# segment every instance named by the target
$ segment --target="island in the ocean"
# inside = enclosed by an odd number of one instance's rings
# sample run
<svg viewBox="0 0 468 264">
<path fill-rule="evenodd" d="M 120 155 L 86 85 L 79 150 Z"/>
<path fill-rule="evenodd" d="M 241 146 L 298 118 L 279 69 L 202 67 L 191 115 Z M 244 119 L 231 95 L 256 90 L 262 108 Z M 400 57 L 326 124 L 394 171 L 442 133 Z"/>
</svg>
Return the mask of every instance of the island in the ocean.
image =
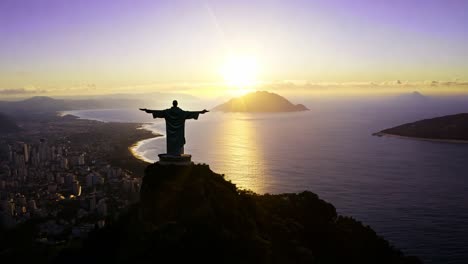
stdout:
<svg viewBox="0 0 468 264">
<path fill-rule="evenodd" d="M 285 98 L 277 94 L 264 91 L 256 91 L 237 98 L 234 98 L 225 103 L 219 105 L 212 109 L 212 111 L 233 112 L 285 112 L 306 111 L 310 109 L 301 104 L 294 105 L 289 101 Z"/>
<path fill-rule="evenodd" d="M 468 142 L 468 113 L 462 113 L 460 114 L 451 115 L 416 121 L 418 122 L 409 123 L 383 130 L 373 135 L 379 136 L 385 136 L 387 135 L 405 137 L 415 138 L 429 140 L 445 141 L 464 142 Z"/>
</svg>

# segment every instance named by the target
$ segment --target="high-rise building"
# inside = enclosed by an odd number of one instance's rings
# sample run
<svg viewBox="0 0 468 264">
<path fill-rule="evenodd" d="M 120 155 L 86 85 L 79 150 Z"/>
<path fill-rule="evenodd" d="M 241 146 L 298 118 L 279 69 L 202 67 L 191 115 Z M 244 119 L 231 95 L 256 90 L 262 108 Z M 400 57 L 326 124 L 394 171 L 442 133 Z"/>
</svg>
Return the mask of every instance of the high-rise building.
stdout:
<svg viewBox="0 0 468 264">
<path fill-rule="evenodd" d="M 62 146 L 58 146 L 56 149 L 57 153 L 58 154 L 56 155 L 63 156 L 63 147 Z"/>
<path fill-rule="evenodd" d="M 101 216 L 107 216 L 107 207 L 106 200 L 105 198 L 100 200 L 99 201 L 96 207 L 97 209 L 98 214 Z"/>
<path fill-rule="evenodd" d="M 19 195 L 16 200 L 17 200 L 17 204 L 21 206 L 26 206 L 27 203 L 26 198 L 24 195 Z"/>
<path fill-rule="evenodd" d="M 23 142 L 21 143 L 23 146 L 23 153 L 25 160 L 26 164 L 27 163 L 29 162 L 30 154 L 29 148 L 28 144 L 27 144 Z"/>
<path fill-rule="evenodd" d="M 96 198 L 94 193 L 90 196 L 89 201 L 89 211 L 91 212 L 95 210 L 96 208 Z"/>
<path fill-rule="evenodd" d="M 78 158 L 78 165 L 80 166 L 84 166 L 85 164 L 85 154 L 83 153 L 79 155 Z"/>
<path fill-rule="evenodd" d="M 54 160 L 54 162 L 57 158 L 56 152 L 56 148 L 55 146 L 51 146 L 50 150 L 51 160 Z"/>
<path fill-rule="evenodd" d="M 64 180 L 64 184 L 67 186 L 71 186 L 74 181 L 76 180 L 76 176 L 73 174 L 69 173 L 65 175 Z"/>
<path fill-rule="evenodd" d="M 49 183 L 48 186 L 48 192 L 51 193 L 56 193 L 57 191 L 57 183 Z"/>
<path fill-rule="evenodd" d="M 35 146 L 34 148 L 30 148 L 30 164 L 36 167 L 39 166 L 40 163 L 40 159 L 38 150 Z"/>
<path fill-rule="evenodd" d="M 72 191 L 73 195 L 78 196 L 82 195 L 81 194 L 81 186 L 79 182 L 80 181 L 75 180 L 72 185 Z"/>
<path fill-rule="evenodd" d="M 92 187 L 94 185 L 93 178 L 94 174 L 92 173 L 91 173 L 87 175 L 86 178 L 86 183 L 87 187 Z"/>
<path fill-rule="evenodd" d="M 53 173 L 52 172 L 48 172 L 47 174 L 46 172 L 46 177 L 48 182 L 53 182 L 55 179 L 55 177 Z"/>
<path fill-rule="evenodd" d="M 86 183 L 87 187 L 92 187 L 96 185 L 99 185 L 104 183 L 104 179 L 100 174 L 95 172 L 90 172 L 86 177 Z"/>
<path fill-rule="evenodd" d="M 8 207 L 7 211 L 11 216 L 15 216 L 16 214 L 15 206 L 16 208 L 14 201 L 10 200 L 8 204 Z"/>
<path fill-rule="evenodd" d="M 24 155 L 21 153 L 14 153 L 14 163 L 15 167 L 17 170 L 17 175 L 18 180 L 23 181 L 25 181 L 28 173 Z"/>
<path fill-rule="evenodd" d="M 46 140 L 45 139 L 41 139 L 40 141 L 39 148 L 38 153 L 39 151 L 39 159 L 41 163 L 43 163 L 50 160 L 50 149 Z"/>
<path fill-rule="evenodd" d="M 59 157 L 61 164 L 61 168 L 63 169 L 67 169 L 69 168 L 68 163 L 68 159 L 65 157 L 63 157 L 59 156 Z"/>
<path fill-rule="evenodd" d="M 8 160 L 9 162 L 13 162 L 13 150 L 11 145 L 8 145 Z"/>
<path fill-rule="evenodd" d="M 34 211 L 37 210 L 37 206 L 35 200 L 29 200 L 28 203 L 28 208 L 30 211 Z"/>
</svg>

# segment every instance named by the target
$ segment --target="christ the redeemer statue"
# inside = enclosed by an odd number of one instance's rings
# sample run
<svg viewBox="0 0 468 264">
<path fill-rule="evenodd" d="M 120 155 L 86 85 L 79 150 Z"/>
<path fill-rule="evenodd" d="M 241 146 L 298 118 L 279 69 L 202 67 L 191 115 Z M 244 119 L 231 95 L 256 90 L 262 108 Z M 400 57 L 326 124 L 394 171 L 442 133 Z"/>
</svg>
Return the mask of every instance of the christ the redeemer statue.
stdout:
<svg viewBox="0 0 468 264">
<path fill-rule="evenodd" d="M 199 114 L 203 114 L 209 112 L 205 109 L 201 111 L 185 111 L 178 107 L 178 103 L 175 99 L 171 108 L 163 110 L 158 110 L 140 109 L 140 110 L 153 115 L 153 118 L 164 118 L 166 123 L 166 130 L 167 152 L 166 156 L 170 156 L 175 157 L 184 155 L 185 135 L 185 119 L 198 119 Z"/>
</svg>

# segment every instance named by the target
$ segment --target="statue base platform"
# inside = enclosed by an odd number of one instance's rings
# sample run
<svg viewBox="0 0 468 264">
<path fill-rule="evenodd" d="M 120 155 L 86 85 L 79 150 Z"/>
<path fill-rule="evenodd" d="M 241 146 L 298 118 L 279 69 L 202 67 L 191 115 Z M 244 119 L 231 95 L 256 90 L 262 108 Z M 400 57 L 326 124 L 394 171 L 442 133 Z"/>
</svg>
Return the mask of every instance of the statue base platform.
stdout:
<svg viewBox="0 0 468 264">
<path fill-rule="evenodd" d="M 183 165 L 181 166 L 191 165 L 191 155 L 189 154 L 181 154 L 180 156 L 167 154 L 159 154 L 159 163 L 162 165 Z"/>
</svg>

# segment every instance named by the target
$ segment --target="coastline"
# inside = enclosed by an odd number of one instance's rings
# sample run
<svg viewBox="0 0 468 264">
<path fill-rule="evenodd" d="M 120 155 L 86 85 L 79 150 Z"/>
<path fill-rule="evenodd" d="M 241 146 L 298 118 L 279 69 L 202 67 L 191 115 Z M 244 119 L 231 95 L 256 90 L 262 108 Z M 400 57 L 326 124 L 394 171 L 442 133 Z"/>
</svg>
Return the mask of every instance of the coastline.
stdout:
<svg viewBox="0 0 468 264">
<path fill-rule="evenodd" d="M 377 132 L 372 134 L 374 136 L 383 137 L 381 136 L 390 137 L 404 139 L 416 140 L 423 141 L 434 142 L 443 143 L 462 144 L 468 144 L 468 140 L 463 140 L 445 139 L 425 138 L 418 137 L 404 136 L 387 133 L 381 132 Z"/>
<path fill-rule="evenodd" d="M 107 124 L 128 124 L 137 125 L 136 130 L 142 131 L 136 134 L 140 135 L 136 140 L 127 145 L 127 149 L 131 154 L 132 158 L 134 158 L 136 162 L 152 163 L 155 161 L 145 158 L 144 155 L 137 149 L 149 141 L 164 136 L 163 134 L 157 132 L 150 128 L 151 123 L 147 122 L 135 122 L 137 123 L 129 122 L 107 121 L 97 118 L 82 117 L 76 114 L 72 111 L 59 111 L 55 114 L 59 117 L 64 118 L 68 117 L 77 120 L 85 120 Z M 147 134 L 149 131 L 153 137 L 148 137 Z"/>
<path fill-rule="evenodd" d="M 123 126 L 131 128 L 133 127 L 136 133 L 127 134 L 123 139 L 124 143 L 120 152 L 118 150 L 119 156 L 109 152 L 109 162 L 116 165 L 133 172 L 135 174 L 141 174 L 148 163 L 152 163 L 152 161 L 146 159 L 135 150 L 147 140 L 149 140 L 163 136 L 157 133 L 147 127 L 152 123 L 145 123 L 119 122 L 107 121 L 89 118 L 84 118 L 70 113 L 58 112 L 56 117 L 68 119 L 66 118 L 72 119 L 72 122 L 94 122 L 108 127 Z"/>
<path fill-rule="evenodd" d="M 103 122 L 104 124 L 113 125 L 125 125 L 129 126 L 127 134 L 121 142 L 123 144 L 120 146 L 116 146 L 113 153 L 109 153 L 108 161 L 115 166 L 117 166 L 130 171 L 135 175 L 142 177 L 144 170 L 148 164 L 147 161 L 140 158 L 132 152 L 132 147 L 142 141 L 153 138 L 155 135 L 152 131 L 141 128 L 145 125 L 141 123 L 130 123 L 108 122 Z"/>
<path fill-rule="evenodd" d="M 148 127 L 150 123 L 145 123 L 136 129 L 143 130 L 145 130 L 151 132 L 154 136 L 155 137 L 147 138 L 143 138 L 139 140 L 130 146 L 128 148 L 132 155 L 137 159 L 143 161 L 147 163 L 152 163 L 155 161 L 145 158 L 143 154 L 140 153 L 137 149 L 147 142 L 148 141 L 153 140 L 157 138 L 163 137 L 163 135 L 158 133 L 156 133 Z"/>
</svg>

